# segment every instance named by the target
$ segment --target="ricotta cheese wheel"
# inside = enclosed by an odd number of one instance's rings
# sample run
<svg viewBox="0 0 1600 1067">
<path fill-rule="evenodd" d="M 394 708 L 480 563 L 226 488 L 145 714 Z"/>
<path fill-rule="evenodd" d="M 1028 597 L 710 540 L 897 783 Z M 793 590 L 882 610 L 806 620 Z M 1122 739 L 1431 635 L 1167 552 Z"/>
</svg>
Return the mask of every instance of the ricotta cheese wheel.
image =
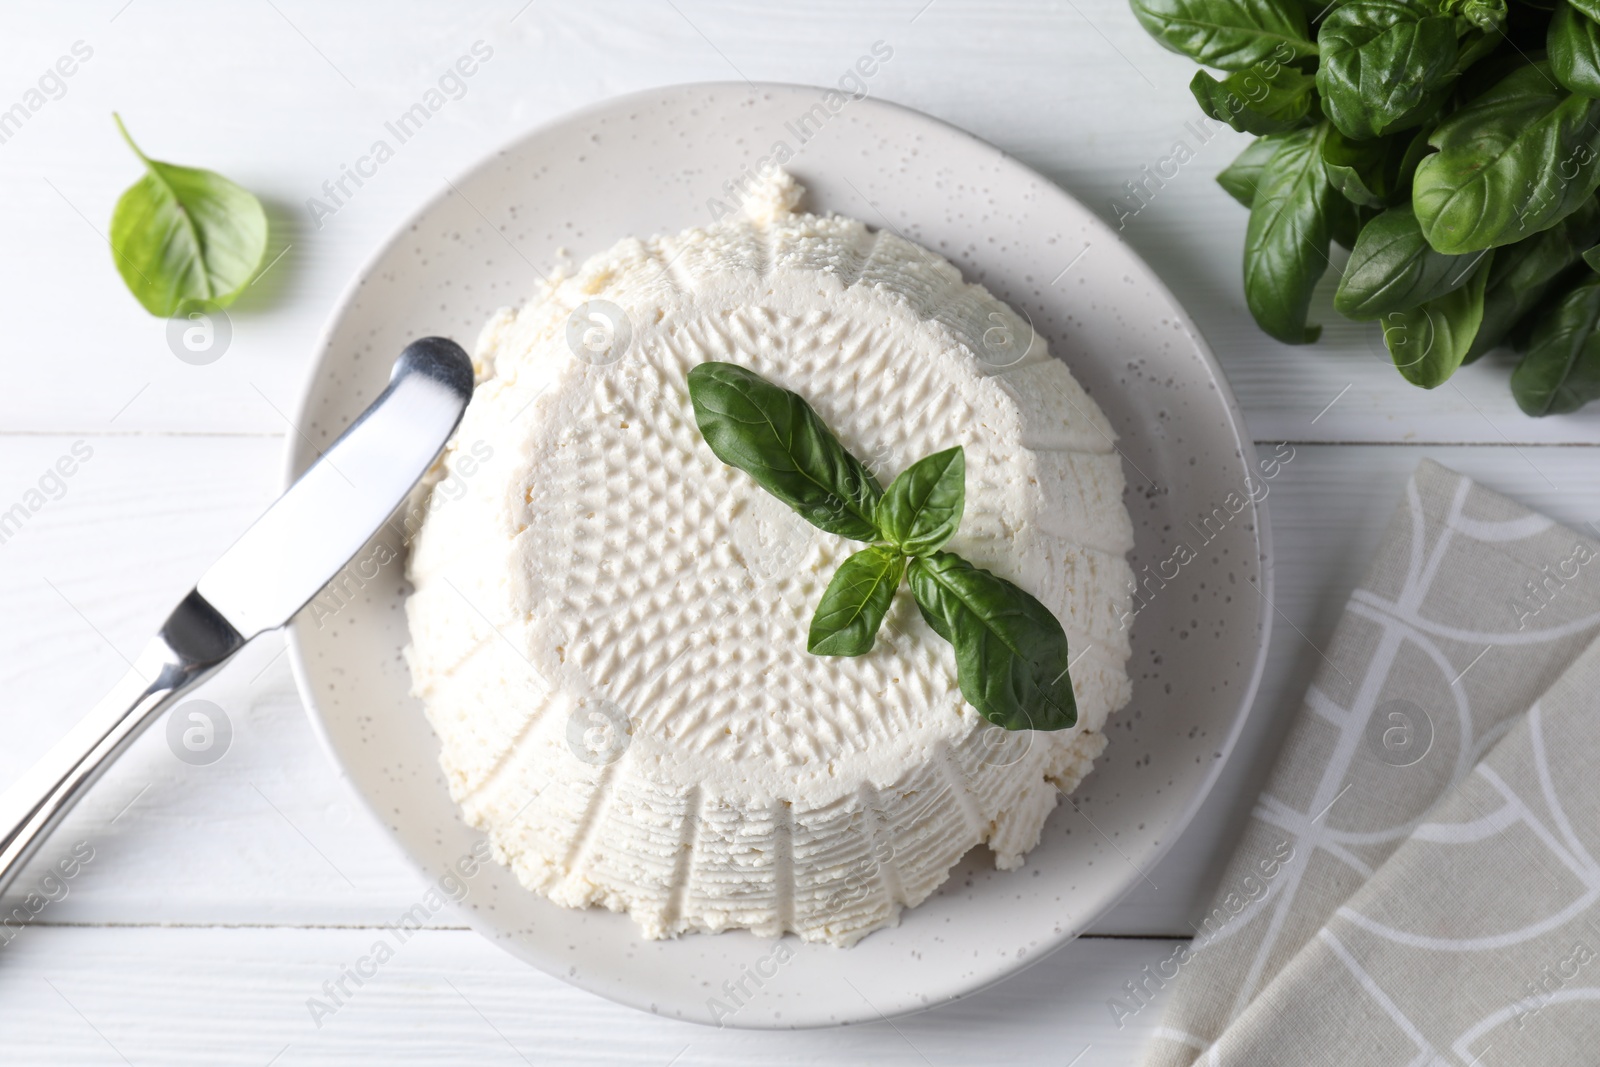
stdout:
<svg viewBox="0 0 1600 1067">
<path fill-rule="evenodd" d="M 1127 606 L 1132 532 L 1114 435 L 1102 412 L 1024 319 L 929 250 L 850 218 L 799 213 L 800 188 L 783 172 L 765 173 L 739 213 L 674 236 L 624 240 L 487 324 L 476 351 L 477 390 L 435 483 L 409 557 L 408 662 L 454 798 L 524 885 L 563 906 L 623 910 L 652 938 L 738 928 L 848 946 L 929 897 L 968 850 L 986 844 L 1000 869 L 1018 868 L 1062 794 L 1075 788 L 1105 746 L 1104 720 L 1129 700 Z M 814 528 L 708 449 L 695 424 L 685 374 L 707 359 L 740 364 L 801 395 L 883 483 L 929 452 L 965 447 L 966 513 L 949 549 L 1030 591 L 1060 619 L 1070 642 L 1079 724 L 1060 732 L 1005 731 L 987 724 L 960 694 L 952 648 L 929 628 L 902 587 L 869 655 L 819 658 L 805 650 L 811 615 L 835 568 L 860 545 Z"/>
</svg>

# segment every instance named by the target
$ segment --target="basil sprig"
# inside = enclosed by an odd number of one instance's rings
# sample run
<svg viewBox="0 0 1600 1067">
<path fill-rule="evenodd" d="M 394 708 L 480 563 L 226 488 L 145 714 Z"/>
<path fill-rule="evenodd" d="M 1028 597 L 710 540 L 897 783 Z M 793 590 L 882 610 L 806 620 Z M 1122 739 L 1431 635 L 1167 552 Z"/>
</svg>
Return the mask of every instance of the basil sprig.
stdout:
<svg viewBox="0 0 1600 1067">
<path fill-rule="evenodd" d="M 697 426 L 713 453 L 722 461 L 751 475 L 758 483 L 820 529 L 870 545 L 842 562 L 823 594 L 810 625 L 807 650 L 818 655 L 859 656 L 869 652 L 903 578 L 909 574 L 912 595 L 929 627 L 954 646 L 960 692 L 987 720 L 1006 729 L 1060 730 L 1077 724 L 1077 711 L 1070 677 L 1068 641 L 1059 622 L 1041 602 L 1013 584 L 942 549 L 958 529 L 964 509 L 965 459 L 960 446 L 929 455 L 906 469 L 885 489 L 833 434 L 802 398 L 735 364 L 708 361 L 690 370 L 687 380 Z"/>
</svg>

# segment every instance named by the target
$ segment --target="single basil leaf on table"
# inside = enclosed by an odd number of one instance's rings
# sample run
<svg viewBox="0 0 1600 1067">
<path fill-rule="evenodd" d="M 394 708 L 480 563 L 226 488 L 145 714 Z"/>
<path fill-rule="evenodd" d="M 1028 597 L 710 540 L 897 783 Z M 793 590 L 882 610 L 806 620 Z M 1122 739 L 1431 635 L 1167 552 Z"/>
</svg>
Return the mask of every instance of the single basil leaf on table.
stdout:
<svg viewBox="0 0 1600 1067">
<path fill-rule="evenodd" d="M 905 571 L 905 557 L 887 546 L 873 545 L 851 555 L 838 568 L 821 598 L 810 625 L 807 648 L 811 654 L 830 656 L 861 656 L 872 650 L 877 632 L 890 607 Z"/>
<path fill-rule="evenodd" d="M 1547 46 L 1553 76 L 1566 88 L 1589 97 L 1600 97 L 1600 23 L 1581 13 L 1565 0 L 1560 0 L 1548 27 Z"/>
<path fill-rule="evenodd" d="M 1487 285 L 1482 325 L 1464 362 L 1471 363 L 1510 337 L 1514 329 L 1522 333 L 1521 323 L 1530 315 L 1560 278 L 1574 267 L 1600 237 L 1600 204 L 1592 197 L 1569 216 L 1550 228 L 1520 242 L 1496 250 Z"/>
<path fill-rule="evenodd" d="M 1215 181 L 1238 202 L 1247 208 L 1252 205 L 1262 172 L 1279 145 L 1278 139 L 1271 137 L 1260 137 L 1247 146 L 1231 164 L 1218 174 Z"/>
<path fill-rule="evenodd" d="M 1425 236 L 1433 247 L 1441 252 L 1462 253 L 1513 243 L 1545 229 L 1579 208 L 1600 187 L 1600 101 L 1566 91 L 1553 81 L 1548 60 L 1522 66 L 1438 124 L 1429 142 L 1440 150 L 1419 162 L 1413 186 L 1413 205 Z"/>
<path fill-rule="evenodd" d="M 1257 68 L 1236 72 L 1219 82 L 1204 70 L 1196 72 L 1190 84 L 1191 91 L 1203 112 L 1241 132 L 1262 135 L 1284 132 L 1304 124 L 1310 115 L 1315 91 L 1315 78 L 1294 68 L 1278 65 L 1270 78 Z"/>
<path fill-rule="evenodd" d="M 1443 383 L 1462 365 L 1481 325 L 1486 284 L 1494 253 L 1484 253 L 1481 262 L 1471 269 L 1471 276 L 1465 285 L 1409 310 L 1390 313 L 1383 318 L 1384 341 L 1398 370 L 1412 384 L 1431 390 Z"/>
<path fill-rule="evenodd" d="M 964 450 L 959 446 L 928 456 L 909 467 L 893 480 L 876 505 L 875 518 L 880 535 L 900 551 L 909 556 L 927 555 L 941 548 L 957 530 L 963 514 L 965 473 Z"/>
<path fill-rule="evenodd" d="M 945 551 L 912 561 L 908 569 L 911 590 L 926 622 L 953 646 L 962 696 L 989 721 L 1006 729 L 1060 730 L 1077 723 L 1077 710 L 1070 677 L 1068 643 L 1060 623 L 1044 605 L 1018 587 Z"/>
<path fill-rule="evenodd" d="M 1433 13 L 1418 0 L 1349 0 L 1329 12 L 1317 31 L 1320 56 L 1316 79 L 1325 114 L 1342 133 L 1354 139 L 1374 138 L 1418 124 L 1442 103 L 1457 75 L 1457 32 L 1454 18 Z"/>
<path fill-rule="evenodd" d="M 1287 344 L 1314 342 L 1321 327 L 1308 327 L 1306 321 L 1313 287 L 1329 265 L 1329 216 L 1336 194 L 1328 182 L 1320 152 L 1329 125 L 1324 122 L 1280 136 L 1276 150 L 1265 166 L 1251 208 L 1243 253 L 1245 297 L 1253 317 L 1264 331 Z"/>
<path fill-rule="evenodd" d="M 1131 0 L 1134 15 L 1150 34 L 1167 49 L 1189 56 L 1205 66 L 1231 71 L 1246 69 L 1267 59 L 1284 64 L 1317 53 L 1317 46 L 1309 39 L 1307 14 L 1295 0 Z"/>
<path fill-rule="evenodd" d="M 1353 319 L 1369 319 L 1412 308 L 1443 295 L 1467 283 L 1480 253 L 1452 256 L 1434 251 L 1424 238 L 1410 205 L 1390 208 L 1369 221 L 1359 235 L 1333 298 L 1336 310 Z"/>
<path fill-rule="evenodd" d="M 1511 375 L 1511 388 L 1519 408 L 1530 416 L 1571 413 L 1600 396 L 1600 310 L 1600 277 L 1585 276 L 1542 315 L 1530 338 L 1526 353 Z"/>
<path fill-rule="evenodd" d="M 118 115 L 114 116 L 119 132 L 147 169 L 145 175 L 121 195 L 114 209 L 109 238 L 119 273 L 140 304 L 153 315 L 170 317 L 188 309 L 205 306 L 226 307 L 240 295 L 260 266 L 267 247 L 268 221 L 258 198 L 218 173 L 149 159 L 135 144 Z"/>
<path fill-rule="evenodd" d="M 855 540 L 872 541 L 879 537 L 872 515 L 882 491 L 876 479 L 837 439 L 822 420 L 802 398 L 737 365 L 715 361 L 698 364 L 686 376 L 697 426 L 713 453 L 725 463 L 751 475 L 762 487 L 822 530 Z"/>
</svg>

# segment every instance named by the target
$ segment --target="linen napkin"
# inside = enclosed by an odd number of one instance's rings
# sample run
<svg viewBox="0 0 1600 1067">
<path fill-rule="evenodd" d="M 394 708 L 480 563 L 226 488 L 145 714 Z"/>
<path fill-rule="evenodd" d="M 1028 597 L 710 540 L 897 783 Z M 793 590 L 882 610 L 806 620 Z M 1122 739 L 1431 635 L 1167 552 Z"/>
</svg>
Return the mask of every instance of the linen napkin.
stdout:
<svg viewBox="0 0 1600 1067">
<path fill-rule="evenodd" d="M 1600 642 L 1600 544 L 1428 461 L 1416 470 L 1370 570 L 1351 598 L 1209 911 L 1197 920 L 1195 940 L 1122 994 L 1130 1013 L 1153 984 L 1175 983 L 1168 1009 L 1146 1055 L 1146 1067 L 1184 1067 L 1189 1064 L 1555 1064 L 1600 1062 L 1600 847 Z"/>
</svg>

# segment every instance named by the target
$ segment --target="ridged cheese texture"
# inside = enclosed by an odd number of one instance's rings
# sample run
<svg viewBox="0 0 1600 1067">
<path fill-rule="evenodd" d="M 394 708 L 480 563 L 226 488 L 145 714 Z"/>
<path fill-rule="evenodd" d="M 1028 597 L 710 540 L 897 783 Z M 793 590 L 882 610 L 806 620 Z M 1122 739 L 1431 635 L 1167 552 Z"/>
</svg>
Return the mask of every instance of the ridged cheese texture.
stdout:
<svg viewBox="0 0 1600 1067">
<path fill-rule="evenodd" d="M 1000 869 L 1019 867 L 1061 794 L 1074 788 L 1105 746 L 1104 720 L 1130 698 L 1128 631 L 1118 624 L 1132 576 L 1124 558 L 1133 537 L 1108 420 L 1022 318 L 931 251 L 852 219 L 799 213 L 800 189 L 782 172 L 767 172 L 737 214 L 675 236 L 624 240 L 487 325 L 478 344 L 478 388 L 446 460 L 451 498 L 433 500 L 409 558 L 409 665 L 456 802 L 525 885 L 561 905 L 626 911 L 650 938 L 738 928 L 848 946 L 929 897 L 968 850 L 986 844 Z M 903 587 L 870 654 L 851 659 L 808 654 L 808 623 L 833 572 L 859 545 L 816 529 L 711 453 L 695 426 L 685 374 L 705 360 L 736 362 L 801 395 L 884 483 L 921 456 L 959 444 L 966 453 L 966 514 L 949 549 L 1031 591 L 1061 620 L 1070 641 L 1079 726 L 1058 732 L 1006 732 L 987 724 L 960 695 L 952 649 L 926 625 Z"/>
</svg>

